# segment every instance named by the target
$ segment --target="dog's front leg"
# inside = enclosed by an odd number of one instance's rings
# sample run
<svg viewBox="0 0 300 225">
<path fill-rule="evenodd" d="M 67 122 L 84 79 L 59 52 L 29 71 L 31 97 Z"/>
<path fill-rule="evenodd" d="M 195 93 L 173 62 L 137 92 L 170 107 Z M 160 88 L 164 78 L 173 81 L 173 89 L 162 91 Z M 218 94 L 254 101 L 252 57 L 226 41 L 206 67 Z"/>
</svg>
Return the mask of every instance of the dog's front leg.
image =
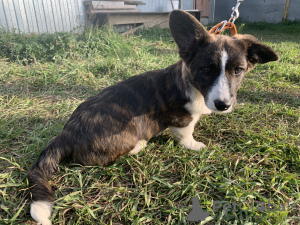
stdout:
<svg viewBox="0 0 300 225">
<path fill-rule="evenodd" d="M 198 151 L 203 148 L 207 146 L 201 142 L 196 142 L 198 141 L 194 140 L 192 133 L 193 135 L 194 128 L 197 121 L 197 119 L 193 119 L 188 125 L 189 126 L 178 128 L 180 127 L 174 127 L 170 126 L 169 128 L 171 131 L 173 135 L 179 142 L 182 146 L 189 149 Z"/>
</svg>

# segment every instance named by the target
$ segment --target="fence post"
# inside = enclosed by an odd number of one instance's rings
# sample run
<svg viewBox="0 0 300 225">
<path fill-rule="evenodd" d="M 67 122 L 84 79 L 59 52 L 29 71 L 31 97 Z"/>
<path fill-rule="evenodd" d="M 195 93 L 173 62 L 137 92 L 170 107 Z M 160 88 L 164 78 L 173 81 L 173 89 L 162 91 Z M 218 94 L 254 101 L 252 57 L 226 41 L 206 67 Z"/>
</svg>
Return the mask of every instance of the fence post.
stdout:
<svg viewBox="0 0 300 225">
<path fill-rule="evenodd" d="M 284 11 L 282 19 L 282 22 L 286 21 L 288 16 L 288 13 L 290 5 L 291 0 L 286 0 L 285 5 Z"/>
</svg>

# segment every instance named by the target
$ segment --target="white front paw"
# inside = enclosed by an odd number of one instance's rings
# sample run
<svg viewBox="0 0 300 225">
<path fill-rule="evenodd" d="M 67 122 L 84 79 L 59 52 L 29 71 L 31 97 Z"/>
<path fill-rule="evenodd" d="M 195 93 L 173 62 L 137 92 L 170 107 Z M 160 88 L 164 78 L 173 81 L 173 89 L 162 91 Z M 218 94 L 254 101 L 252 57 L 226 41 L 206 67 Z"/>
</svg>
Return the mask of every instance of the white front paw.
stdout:
<svg viewBox="0 0 300 225">
<path fill-rule="evenodd" d="M 201 149 L 206 147 L 206 145 L 201 142 L 198 142 L 193 139 L 184 139 L 186 140 L 182 140 L 180 141 L 180 145 L 182 145 L 184 147 L 189 149 L 198 151 L 201 150 Z"/>
</svg>

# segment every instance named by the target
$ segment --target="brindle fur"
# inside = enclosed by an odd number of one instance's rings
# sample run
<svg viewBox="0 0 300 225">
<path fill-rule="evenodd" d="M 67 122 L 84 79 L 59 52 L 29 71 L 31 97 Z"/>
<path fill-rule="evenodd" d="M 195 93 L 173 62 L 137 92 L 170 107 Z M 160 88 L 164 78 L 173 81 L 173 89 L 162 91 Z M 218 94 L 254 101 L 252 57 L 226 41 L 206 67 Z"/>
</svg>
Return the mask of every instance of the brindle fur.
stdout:
<svg viewBox="0 0 300 225">
<path fill-rule="evenodd" d="M 193 114 L 184 106 L 192 100 L 188 93 L 192 88 L 197 90 L 206 99 L 211 88 L 216 81 L 220 73 L 221 53 L 225 49 L 228 55 L 228 61 L 226 65 L 226 75 L 229 81 L 230 93 L 234 100 L 238 89 L 245 73 L 252 69 L 255 63 L 264 63 L 277 60 L 278 56 L 271 48 L 258 42 L 255 38 L 249 35 L 237 35 L 233 37 L 221 36 L 211 36 L 195 18 L 181 10 L 171 12 L 170 19 L 170 30 L 179 48 L 180 60 L 176 63 L 164 69 L 144 73 L 133 77 L 105 89 L 95 96 L 91 97 L 81 104 L 75 110 L 59 135 L 53 139 L 41 153 L 38 159 L 32 166 L 28 175 L 33 201 L 53 202 L 53 193 L 48 182 L 49 177 L 56 171 L 62 160 L 68 159 L 86 166 L 95 165 L 109 165 L 121 156 L 129 153 L 135 146 L 139 140 L 148 140 L 168 127 L 175 127 L 179 128 L 188 126 L 193 119 Z M 236 67 L 242 67 L 246 70 L 239 76 L 232 75 Z M 206 67 L 210 67 L 210 73 L 205 72 Z"/>
</svg>

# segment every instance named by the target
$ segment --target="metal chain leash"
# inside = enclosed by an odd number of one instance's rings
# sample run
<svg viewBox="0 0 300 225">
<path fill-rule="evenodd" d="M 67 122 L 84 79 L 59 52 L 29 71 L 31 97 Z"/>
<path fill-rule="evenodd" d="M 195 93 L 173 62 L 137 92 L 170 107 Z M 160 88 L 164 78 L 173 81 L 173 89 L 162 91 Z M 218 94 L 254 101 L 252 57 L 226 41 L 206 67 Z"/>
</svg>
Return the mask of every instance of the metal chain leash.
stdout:
<svg viewBox="0 0 300 225">
<path fill-rule="evenodd" d="M 234 23 L 239 16 L 239 11 L 238 9 L 240 5 L 244 0 L 237 0 L 237 4 L 232 8 L 232 12 L 233 11 L 229 20 L 228 21 L 226 20 L 223 21 L 212 28 L 211 27 L 210 33 L 216 34 L 216 35 L 221 33 L 225 27 L 225 29 L 231 28 L 231 34 L 232 36 L 236 34 L 237 33 L 236 28 Z"/>
<path fill-rule="evenodd" d="M 230 22 L 232 22 L 232 25 L 239 16 L 239 12 L 238 9 L 240 5 L 244 0 L 237 0 L 237 2 L 236 6 L 232 8 L 232 12 L 233 11 L 231 15 L 231 17 L 228 22 L 232 21 Z"/>
</svg>

